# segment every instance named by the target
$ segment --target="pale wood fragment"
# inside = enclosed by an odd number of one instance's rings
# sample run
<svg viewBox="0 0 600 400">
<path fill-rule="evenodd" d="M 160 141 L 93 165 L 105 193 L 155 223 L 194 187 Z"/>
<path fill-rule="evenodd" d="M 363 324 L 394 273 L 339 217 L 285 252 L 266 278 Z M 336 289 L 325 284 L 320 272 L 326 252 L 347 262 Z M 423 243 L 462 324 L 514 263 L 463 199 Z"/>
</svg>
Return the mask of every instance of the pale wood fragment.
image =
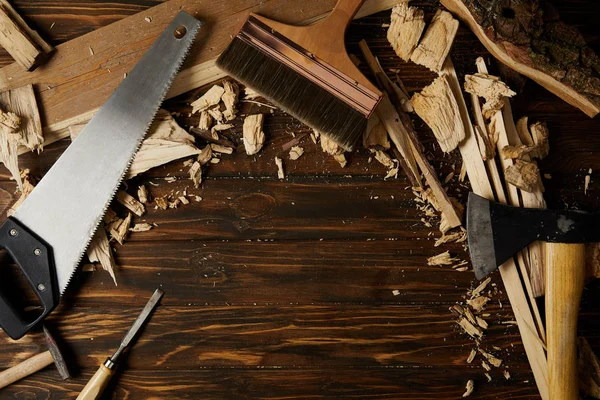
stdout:
<svg viewBox="0 0 600 400">
<path fill-rule="evenodd" d="M 132 196 L 123 190 L 119 190 L 116 194 L 115 198 L 119 203 L 123 205 L 136 215 L 141 217 L 145 212 L 145 208 L 143 204 Z"/>
<path fill-rule="evenodd" d="M 202 165 L 199 161 L 195 161 L 190 168 L 189 172 L 189 176 L 193 183 L 195 188 L 199 188 L 200 185 L 202 181 Z"/>
<path fill-rule="evenodd" d="M 162 196 L 164 197 L 159 197 L 154 200 L 156 207 L 160 209 L 165 210 L 168 208 L 168 202 L 166 198 L 166 197 Z"/>
<path fill-rule="evenodd" d="M 405 62 L 409 60 L 414 51 L 417 46 L 425 27 L 424 16 L 423 10 L 415 7 L 409 7 L 407 2 L 401 2 L 392 9 L 391 18 L 391 22 L 387 32 L 387 38 L 397 55 Z"/>
<path fill-rule="evenodd" d="M 294 146 L 290 149 L 289 156 L 290 160 L 294 160 L 293 161 L 297 160 L 304 154 L 304 150 L 302 147 L 298 146 Z"/>
<path fill-rule="evenodd" d="M 491 277 L 488 277 L 478 285 L 471 293 L 471 298 L 478 297 L 487 287 L 491 282 Z"/>
<path fill-rule="evenodd" d="M 391 158 L 386 152 L 379 150 L 378 150 L 374 152 L 375 156 L 375 159 L 384 166 L 389 169 L 395 168 L 395 164 Z"/>
<path fill-rule="evenodd" d="M 198 129 L 203 130 L 210 130 L 213 120 L 212 116 L 210 115 L 208 111 L 204 110 L 206 111 L 201 111 L 200 116 L 198 127 Z"/>
<path fill-rule="evenodd" d="M 203 95 L 199 98 L 190 104 L 192 107 L 192 115 L 198 112 L 207 110 L 211 107 L 217 105 L 221 100 L 221 98 L 225 92 L 225 90 L 222 86 L 214 85 Z"/>
<path fill-rule="evenodd" d="M 451 90 L 446 75 L 441 75 L 430 85 L 425 88 L 419 93 L 413 94 L 412 103 L 415 111 L 427 124 L 432 130 L 443 152 L 449 152 L 455 149 L 458 145 L 465 137 L 465 129 L 460 118 L 460 112 L 456 101 Z"/>
<path fill-rule="evenodd" d="M 451 265 L 460 259 L 452 257 L 451 256 L 448 250 L 445 252 L 428 258 L 427 262 L 429 266 L 434 266 Z"/>
<path fill-rule="evenodd" d="M 217 108 L 210 108 L 212 109 L 208 109 L 207 112 L 209 115 L 209 116 L 213 118 L 213 120 L 220 124 L 224 122 L 224 116 L 222 112 Z"/>
<path fill-rule="evenodd" d="M 212 158 L 213 152 L 212 154 L 212 149 L 210 145 L 208 145 L 203 148 L 199 154 L 197 159 L 200 164 L 203 165 L 209 163 Z"/>
<path fill-rule="evenodd" d="M 477 296 L 479 297 L 472 298 L 467 300 L 467 304 L 474 310 L 478 312 L 480 312 L 490 300 L 491 299 L 485 296 Z"/>
<path fill-rule="evenodd" d="M 278 169 L 278 178 L 281 179 L 285 179 L 285 175 L 283 167 L 283 162 L 281 158 L 277 157 L 275 157 L 275 162 Z"/>
<path fill-rule="evenodd" d="M 102 268 L 110 274 L 116 286 L 118 285 L 115 274 L 116 264 L 110 244 L 105 230 L 101 226 L 95 233 L 87 250 L 87 254 L 90 262 L 94 263 L 97 262 L 101 264 Z"/>
<path fill-rule="evenodd" d="M 440 72 L 442 68 L 443 64 L 449 53 L 459 26 L 459 22 L 447 11 L 438 10 L 419 44 L 409 59 L 417 64 L 422 65 L 435 72 Z"/>
<path fill-rule="evenodd" d="M 243 136 L 244 146 L 248 155 L 253 155 L 259 152 L 262 148 L 265 142 L 266 138 L 265 134 L 263 130 L 264 116 L 263 114 L 248 115 L 244 120 L 243 129 Z"/>
<path fill-rule="evenodd" d="M 474 382 L 473 380 L 469 380 L 466 385 L 466 390 L 464 394 L 461 396 L 464 398 L 468 397 L 473 393 L 474 389 Z"/>
<path fill-rule="evenodd" d="M 480 339 L 483 335 L 483 331 L 477 326 L 471 323 L 468 319 L 463 317 L 458 322 L 459 326 L 470 336 L 475 339 Z"/>
<path fill-rule="evenodd" d="M 145 185 L 140 185 L 142 186 L 139 186 L 137 193 L 139 201 L 143 204 L 144 204 L 148 203 L 149 199 L 149 193 Z"/>
<path fill-rule="evenodd" d="M 499 368 L 502 365 L 503 361 L 492 354 L 481 349 L 481 348 L 477 350 L 479 351 L 479 353 L 485 357 L 489 363 L 495 367 Z"/>
<path fill-rule="evenodd" d="M 213 152 L 217 153 L 228 154 L 232 154 L 233 152 L 233 148 L 226 146 L 221 145 L 212 143 L 214 144 L 210 144 L 210 146 Z"/>
<path fill-rule="evenodd" d="M 471 349 L 471 350 L 467 359 L 466 362 L 470 364 L 474 359 L 477 353 L 476 349 Z"/>
<path fill-rule="evenodd" d="M 129 229 L 131 233 L 132 232 L 145 232 L 150 230 L 154 227 L 152 224 L 146 223 L 136 223 L 134 226 Z"/>
<path fill-rule="evenodd" d="M 505 103 L 505 99 L 517 95 L 498 77 L 484 73 L 479 72 L 472 75 L 466 75 L 464 87 L 467 92 L 476 95 L 485 99 L 486 101 L 482 109 L 484 117 L 488 119 L 496 112 L 502 109 Z"/>
<path fill-rule="evenodd" d="M 532 193 L 538 190 L 542 187 L 541 179 L 539 169 L 535 163 L 520 160 L 516 160 L 514 165 L 507 167 L 504 172 L 505 174 L 505 180 L 516 187 L 527 192 Z"/>
<path fill-rule="evenodd" d="M 125 219 L 119 221 L 118 225 L 110 229 L 110 233 L 112 238 L 122 245 L 127 237 L 129 232 L 130 224 L 131 226 L 132 214 L 128 213 Z"/>
<path fill-rule="evenodd" d="M 225 81 L 223 85 L 224 91 L 221 100 L 225 107 L 225 111 L 223 111 L 223 115 L 227 121 L 235 119 L 237 112 L 237 107 L 239 92 L 239 86 L 234 82 L 229 81 Z"/>
</svg>

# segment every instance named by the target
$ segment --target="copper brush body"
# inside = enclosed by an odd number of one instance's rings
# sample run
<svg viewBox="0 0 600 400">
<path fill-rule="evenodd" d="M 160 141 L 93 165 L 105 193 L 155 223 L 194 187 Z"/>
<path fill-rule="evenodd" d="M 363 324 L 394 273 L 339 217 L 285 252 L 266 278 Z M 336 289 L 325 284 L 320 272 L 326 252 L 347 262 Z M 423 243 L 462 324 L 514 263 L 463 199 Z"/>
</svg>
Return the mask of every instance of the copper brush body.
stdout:
<svg viewBox="0 0 600 400">
<path fill-rule="evenodd" d="M 347 26 L 365 0 L 340 0 L 330 15 L 319 23 L 309 26 L 293 26 L 277 22 L 252 13 L 231 43 L 217 61 L 217 66 L 312 128 L 328 136 L 349 151 L 366 130 L 367 121 L 383 95 L 360 71 L 351 61 L 345 48 L 344 37 Z"/>
</svg>

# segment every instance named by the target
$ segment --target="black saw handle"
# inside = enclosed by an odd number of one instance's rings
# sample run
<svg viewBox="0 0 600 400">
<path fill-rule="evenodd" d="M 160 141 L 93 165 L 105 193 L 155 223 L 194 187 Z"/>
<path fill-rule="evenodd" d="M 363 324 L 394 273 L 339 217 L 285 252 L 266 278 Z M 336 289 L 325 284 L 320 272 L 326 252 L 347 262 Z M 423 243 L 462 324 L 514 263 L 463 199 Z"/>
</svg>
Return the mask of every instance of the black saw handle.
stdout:
<svg viewBox="0 0 600 400">
<path fill-rule="evenodd" d="M 58 305 L 60 297 L 53 260 L 51 247 L 31 232 L 16 220 L 9 217 L 0 228 L 0 249 L 5 249 L 20 269 L 43 307 L 43 313 L 33 321 L 28 321 L 24 315 L 24 310 L 17 310 L 4 293 L 0 289 L 0 327 L 13 339 L 19 339 L 40 322 Z"/>
</svg>

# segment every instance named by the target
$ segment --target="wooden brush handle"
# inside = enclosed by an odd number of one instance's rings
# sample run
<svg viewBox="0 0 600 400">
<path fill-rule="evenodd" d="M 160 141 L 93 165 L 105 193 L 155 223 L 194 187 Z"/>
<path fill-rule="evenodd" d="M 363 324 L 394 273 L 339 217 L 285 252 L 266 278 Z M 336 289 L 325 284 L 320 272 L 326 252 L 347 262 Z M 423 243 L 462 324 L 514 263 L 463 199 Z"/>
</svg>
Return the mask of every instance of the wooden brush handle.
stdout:
<svg viewBox="0 0 600 400">
<path fill-rule="evenodd" d="M 99 399 L 114 373 L 114 370 L 109 369 L 103 363 L 84 388 L 79 395 L 76 400 L 95 400 Z"/>
<path fill-rule="evenodd" d="M 15 366 L 1 372 L 0 375 L 0 388 L 5 387 L 38 371 L 50 365 L 54 362 L 51 352 L 47 351 L 36 355 L 26 360 Z"/>
<path fill-rule="evenodd" d="M 339 0 L 330 14 L 324 20 L 313 27 L 315 33 L 318 30 L 324 34 L 332 34 L 339 35 L 340 31 L 345 32 L 346 28 L 352 20 L 363 4 L 366 0 Z"/>
<path fill-rule="evenodd" d="M 585 271 L 585 244 L 572 244 L 546 243 L 546 316 L 547 350 L 549 374 L 549 386 L 550 400 L 579 400 L 576 339 L 577 341 L 577 323 L 580 301 L 584 285 Z"/>
</svg>

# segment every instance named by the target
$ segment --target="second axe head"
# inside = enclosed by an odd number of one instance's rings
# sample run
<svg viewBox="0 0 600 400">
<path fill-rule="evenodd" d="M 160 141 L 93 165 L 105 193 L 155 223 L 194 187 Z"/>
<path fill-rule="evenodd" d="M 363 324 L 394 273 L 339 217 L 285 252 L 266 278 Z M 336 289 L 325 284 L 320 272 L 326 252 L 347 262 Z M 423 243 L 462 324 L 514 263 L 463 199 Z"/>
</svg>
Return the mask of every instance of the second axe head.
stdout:
<svg viewBox="0 0 600 400">
<path fill-rule="evenodd" d="M 474 270 L 477 279 L 482 279 L 531 243 L 538 240 L 557 243 L 577 243 L 600 242 L 600 213 L 595 212 L 569 211 L 541 209 L 528 209 L 508 206 L 496 203 L 470 192 L 468 201 L 467 214 L 467 229 L 470 255 Z"/>
</svg>

